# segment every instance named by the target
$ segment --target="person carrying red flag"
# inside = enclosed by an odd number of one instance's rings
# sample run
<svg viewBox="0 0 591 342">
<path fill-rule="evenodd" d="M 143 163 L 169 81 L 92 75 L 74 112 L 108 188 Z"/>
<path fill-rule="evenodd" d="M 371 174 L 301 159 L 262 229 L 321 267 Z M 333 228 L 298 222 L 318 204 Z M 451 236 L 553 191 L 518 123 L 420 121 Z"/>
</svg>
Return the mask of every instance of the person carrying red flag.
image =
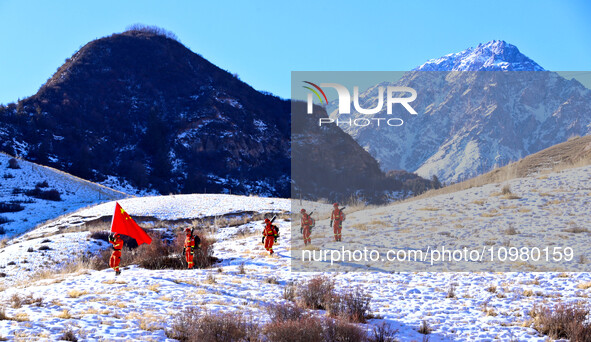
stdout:
<svg viewBox="0 0 591 342">
<path fill-rule="evenodd" d="M 109 241 L 113 246 L 113 251 L 110 258 L 109 262 L 109 266 L 115 270 L 117 277 L 121 272 L 119 266 L 121 258 L 121 251 L 123 247 L 123 241 L 118 233 L 112 234 L 114 235 L 109 234 Z"/>
<path fill-rule="evenodd" d="M 137 241 L 138 246 L 144 243 L 150 244 L 152 240 L 148 234 L 140 227 L 118 203 L 116 203 L 115 211 L 112 219 L 111 232 L 114 233 L 114 237 L 109 239 L 113 246 L 114 250 L 111 257 L 110 266 L 116 271 L 116 275 L 120 274 L 119 264 L 121 256 L 121 250 L 123 246 L 123 241 L 120 237 L 120 234 L 129 236 Z"/>
<path fill-rule="evenodd" d="M 262 241 L 264 244 L 266 250 L 272 255 L 274 254 L 273 248 L 273 245 L 278 237 L 278 228 L 272 224 L 272 223 L 269 219 L 265 219 L 265 227 L 263 231 L 263 236 Z"/>
<path fill-rule="evenodd" d="M 311 230 L 315 223 L 315 220 L 308 214 L 307 214 L 305 209 L 301 209 L 301 229 L 305 245 L 311 244 Z"/>
<path fill-rule="evenodd" d="M 334 208 L 331 215 L 331 226 L 333 226 L 333 230 L 335 239 L 335 241 L 341 241 L 342 222 L 346 219 L 345 215 L 339 207 L 339 203 L 334 203 L 333 206 Z"/>
<path fill-rule="evenodd" d="M 193 236 L 192 231 L 189 227 L 185 229 L 186 236 L 184 245 L 183 254 L 185 254 L 186 261 L 188 266 L 188 269 L 192 269 L 194 266 L 194 252 L 195 248 L 200 249 L 201 247 L 200 242 L 200 238 L 197 236 Z"/>
</svg>

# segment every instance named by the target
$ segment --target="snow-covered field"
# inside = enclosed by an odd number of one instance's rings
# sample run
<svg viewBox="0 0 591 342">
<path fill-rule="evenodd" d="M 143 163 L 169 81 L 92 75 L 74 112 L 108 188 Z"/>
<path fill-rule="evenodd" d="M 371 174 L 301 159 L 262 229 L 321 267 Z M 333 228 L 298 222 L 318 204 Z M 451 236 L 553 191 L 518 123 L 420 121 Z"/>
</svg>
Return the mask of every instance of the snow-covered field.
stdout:
<svg viewBox="0 0 591 342">
<path fill-rule="evenodd" d="M 223 260 L 216 268 L 204 270 L 146 270 L 132 265 L 116 278 L 112 270 L 84 270 L 70 274 L 58 274 L 24 280 L 9 269 L 19 265 L 7 265 L 1 270 L 9 276 L 3 279 L 6 288 L 0 292 L 0 303 L 13 320 L 0 320 L 0 335 L 10 340 L 57 340 L 65 329 L 70 329 L 85 341 L 167 341 L 165 331 L 175 314 L 188 307 L 206 308 L 213 312 L 243 311 L 257 322 L 267 322 L 266 306 L 281 299 L 284 287 L 291 281 L 301 281 L 318 274 L 292 272 L 291 222 L 279 219 L 282 236 L 274 257 L 267 256 L 256 232 L 262 230 L 262 221 L 255 221 L 233 227 L 220 227 L 215 234 L 214 255 Z M 371 295 L 372 313 L 378 318 L 370 320 L 367 329 L 384 321 L 400 331 L 397 336 L 401 341 L 420 341 L 424 338 L 417 330 L 423 319 L 432 327 L 429 341 L 525 341 L 546 341 L 531 326 L 529 312 L 536 303 L 546 305 L 559 302 L 587 301 L 591 290 L 591 273 L 539 272 L 486 273 L 480 272 L 404 272 L 328 272 L 339 289 L 360 286 Z M 522 198 L 509 200 L 490 194 L 501 190 L 499 184 L 371 210 L 373 218 L 395 227 L 422 227 L 442 229 L 459 238 L 438 234 L 450 241 L 469 239 L 484 224 L 501 225 L 500 230 L 507 229 L 506 224 L 515 221 L 516 234 L 511 234 L 512 244 L 520 243 L 532 235 L 521 225 L 522 215 L 536 221 L 539 231 L 552 235 L 551 228 L 563 230 L 560 224 L 568 225 L 571 220 L 584 227 L 589 223 L 589 171 L 589 167 L 509 182 L 512 192 Z M 139 198 L 119 201 L 130 214 L 171 219 L 188 215 L 192 217 L 222 215 L 226 213 L 276 212 L 291 210 L 289 200 L 220 195 L 192 195 Z M 100 244 L 86 240 L 87 231 L 54 235 L 26 240 L 34 234 L 22 237 L 0 251 L 0 257 L 7 255 L 16 260 L 26 258 L 30 261 L 22 265 L 18 273 L 32 275 L 37 267 L 33 259 L 48 260 L 62 256 L 73 258 L 86 249 L 94 252 Z M 343 243 L 353 243 L 363 231 L 367 213 L 349 213 L 343 233 Z M 319 221 L 312 237 L 314 245 L 332 248 L 331 233 L 324 221 Z M 88 208 L 85 217 L 110 214 L 113 203 Z M 23 297 L 42 298 L 42 302 L 12 307 L 14 294 Z M 419 242 L 426 237 L 422 229 L 411 235 Z M 294 245 L 302 244 L 298 229 L 294 229 Z M 480 215 L 493 210 L 504 213 L 497 216 Z M 517 202 L 531 212 L 510 207 Z M 582 232 L 576 236 L 584 241 L 590 233 Z M 47 245 L 51 250 L 39 251 L 39 245 Z M 245 274 L 238 272 L 241 264 L 245 266 Z M 447 294 L 453 286 L 455 297 Z M 244 230 L 252 230 L 254 235 L 244 234 Z M 62 224 L 73 223 L 65 217 Z"/>
<path fill-rule="evenodd" d="M 254 196 L 242 196 L 215 194 L 191 194 L 189 195 L 178 195 L 162 196 L 140 197 L 124 199 L 117 202 L 132 216 L 157 221 L 189 220 L 205 218 L 212 218 L 224 216 L 239 216 L 262 212 L 267 213 L 291 212 L 291 202 L 286 199 L 269 198 Z M 66 227 L 82 226 L 87 222 L 112 216 L 115 208 L 115 202 L 108 202 L 95 206 L 82 209 L 70 215 L 65 216 L 44 225 L 26 234 L 26 238 L 36 237 L 57 232 Z"/>
<path fill-rule="evenodd" d="M 380 270 L 385 271 L 581 271 L 591 271 L 590 249 L 591 241 L 591 165 L 555 173 L 511 180 L 500 184 L 490 184 L 453 193 L 351 213 L 344 224 L 343 243 L 335 243 L 328 220 L 317 221 L 318 228 L 312 231 L 312 245 L 323 251 L 339 251 L 344 244 L 346 250 L 375 250 L 380 252 L 380 258 L 374 262 L 364 258 L 359 263 L 347 258 L 344 263 L 330 265 L 330 261 L 322 260 L 295 264 L 297 270 L 344 271 Z M 442 251 L 444 246 L 446 250 L 475 251 L 470 261 L 441 262 L 435 259 L 440 255 L 431 253 L 436 249 Z M 385 257 L 389 250 L 404 259 L 406 254 L 398 251 L 407 252 L 405 261 L 388 261 Z M 424 258 L 415 261 L 410 251 L 423 251 Z M 294 251 L 297 260 L 301 260 L 301 251 Z M 504 187 L 511 193 L 502 194 Z M 431 266 L 431 254 L 434 260 Z"/>
<path fill-rule="evenodd" d="M 0 213 L 0 216 L 6 218 L 8 222 L 0 225 L 5 231 L 5 237 L 12 237 L 32 229 L 39 224 L 84 207 L 103 202 L 128 197 L 127 194 L 84 180 L 61 171 L 22 160 L 18 160 L 18 169 L 9 168 L 10 156 L 0 153 L 0 173 L 2 178 L 0 186 L 0 202 L 7 203 L 19 204 L 24 208 L 20 211 Z M 36 198 L 26 195 L 23 191 L 35 189 L 36 185 L 47 182 L 47 186 L 39 189 L 46 191 L 54 188 L 60 193 L 61 201 L 54 201 Z"/>
</svg>

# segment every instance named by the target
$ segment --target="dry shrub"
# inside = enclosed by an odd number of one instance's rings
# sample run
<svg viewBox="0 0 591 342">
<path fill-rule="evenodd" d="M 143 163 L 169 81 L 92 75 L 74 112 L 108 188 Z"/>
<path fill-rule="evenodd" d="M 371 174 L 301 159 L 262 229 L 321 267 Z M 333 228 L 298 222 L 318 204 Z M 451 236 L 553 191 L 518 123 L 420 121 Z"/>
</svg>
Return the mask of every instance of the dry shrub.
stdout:
<svg viewBox="0 0 591 342">
<path fill-rule="evenodd" d="M 0 307 L 0 321 L 5 320 L 10 320 L 11 318 L 7 316 L 5 308 L 3 307 L 4 306 Z"/>
<path fill-rule="evenodd" d="M 263 334 L 267 341 L 272 342 L 306 342 L 310 341 L 351 342 L 365 342 L 369 340 L 365 328 L 339 319 L 334 319 L 317 317 L 304 315 L 298 319 L 284 320 L 275 322 L 275 321 L 266 324 L 263 329 Z"/>
<path fill-rule="evenodd" d="M 10 299 L 11 307 L 16 309 L 21 308 L 24 303 L 24 299 L 20 297 L 17 293 L 14 293 L 11 297 Z"/>
<path fill-rule="evenodd" d="M 289 282 L 283 289 L 283 296 L 282 294 L 283 299 L 293 302 L 295 302 L 296 298 L 297 288 L 296 284 L 293 282 Z"/>
<path fill-rule="evenodd" d="M 279 283 L 279 282 L 276 277 L 268 277 L 264 279 L 264 282 L 269 284 L 278 285 Z"/>
<path fill-rule="evenodd" d="M 306 317 L 296 321 L 292 320 L 266 324 L 262 332 L 269 342 L 299 342 L 320 341 L 324 341 L 322 322 L 321 318 L 311 317 Z"/>
<path fill-rule="evenodd" d="M 399 340 L 395 336 L 398 334 L 399 330 L 395 329 L 388 325 L 383 321 L 380 325 L 374 326 L 373 331 L 373 336 L 369 340 L 372 342 L 396 342 Z"/>
<path fill-rule="evenodd" d="M 122 235 L 125 247 L 122 252 L 121 265 L 122 267 L 135 264 L 147 269 L 186 269 L 187 267 L 184 256 L 182 254 L 184 243 L 185 235 L 182 231 L 173 238 L 166 234 L 151 231 L 147 233 L 152 239 L 151 244 L 143 244 L 137 248 L 133 248 L 133 244 L 124 242 L 126 237 Z M 197 234 L 201 240 L 201 249 L 195 249 L 194 264 L 194 268 L 206 268 L 218 261 L 213 255 L 213 241 L 204 235 Z M 112 250 L 107 249 L 103 251 L 90 261 L 90 267 L 97 270 L 108 268 L 108 265 Z M 104 232 L 94 232 L 90 237 L 103 240 L 108 238 L 108 232 L 105 236 Z"/>
<path fill-rule="evenodd" d="M 223 342 L 228 342 L 249 340 L 249 336 L 254 330 L 241 314 L 237 313 L 217 313 L 201 312 L 193 307 L 189 307 L 178 314 L 174 317 L 171 329 L 166 332 L 167 337 L 176 339 L 182 342 L 212 341 Z"/>
<path fill-rule="evenodd" d="M 60 341 L 68 341 L 77 342 L 78 340 L 78 339 L 75 335 L 75 334 L 72 330 L 68 328 L 68 329 L 64 331 L 64 332 L 59 338 Z"/>
<path fill-rule="evenodd" d="M 457 298 L 456 291 L 455 293 L 456 286 L 455 284 L 451 284 L 449 288 L 447 293 L 446 298 Z"/>
<path fill-rule="evenodd" d="M 267 312 L 270 317 L 272 322 L 282 322 L 292 320 L 297 320 L 301 318 L 305 314 L 305 310 L 299 307 L 293 303 L 287 303 L 283 302 L 278 304 L 270 305 L 267 308 Z"/>
<path fill-rule="evenodd" d="M 427 335 L 432 333 L 433 330 L 432 329 L 428 322 L 425 320 L 423 320 L 417 331 L 418 332 L 421 334 Z"/>
<path fill-rule="evenodd" d="M 350 322 L 359 323 L 365 323 L 369 313 L 371 297 L 362 289 L 357 287 L 352 289 L 348 289 L 338 293 L 333 294 L 327 302 L 327 311 L 330 316 L 341 318 Z"/>
<path fill-rule="evenodd" d="M 540 307 L 534 306 L 530 314 L 534 320 L 534 329 L 543 334 L 548 336 L 553 339 L 569 339 L 573 342 L 591 342 L 591 324 L 587 321 L 589 314 L 589 310 L 583 307 L 579 303 L 571 304 L 559 303 L 552 308 L 546 307 Z"/>
<path fill-rule="evenodd" d="M 350 323 L 342 320 L 336 319 L 325 319 L 324 330 L 324 341 L 354 342 L 364 342 L 368 340 L 367 334 L 365 330 L 361 327 L 355 324 Z"/>
<path fill-rule="evenodd" d="M 325 276 L 316 276 L 304 283 L 299 285 L 297 291 L 297 295 L 299 298 L 301 306 L 307 309 L 326 309 L 326 305 L 334 295 L 334 281 Z"/>
</svg>

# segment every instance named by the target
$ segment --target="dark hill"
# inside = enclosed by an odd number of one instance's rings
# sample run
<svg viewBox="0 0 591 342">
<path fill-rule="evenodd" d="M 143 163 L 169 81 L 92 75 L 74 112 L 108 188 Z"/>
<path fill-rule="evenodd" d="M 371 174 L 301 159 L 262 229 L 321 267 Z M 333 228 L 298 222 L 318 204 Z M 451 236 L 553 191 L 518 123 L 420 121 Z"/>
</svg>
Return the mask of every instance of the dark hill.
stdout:
<svg viewBox="0 0 591 342">
<path fill-rule="evenodd" d="M 257 193 L 286 196 L 289 192 L 289 139 L 290 113 L 289 102 L 255 90 L 231 74 L 217 67 L 174 40 L 163 36 L 139 31 L 129 31 L 90 42 L 69 58 L 35 95 L 3 110 L 2 121 L 6 126 L 2 138 L 2 150 L 42 164 L 47 164 L 94 181 L 104 181 L 107 176 L 116 176 L 141 189 L 152 188 L 162 193 L 175 192 L 218 192 Z"/>
</svg>

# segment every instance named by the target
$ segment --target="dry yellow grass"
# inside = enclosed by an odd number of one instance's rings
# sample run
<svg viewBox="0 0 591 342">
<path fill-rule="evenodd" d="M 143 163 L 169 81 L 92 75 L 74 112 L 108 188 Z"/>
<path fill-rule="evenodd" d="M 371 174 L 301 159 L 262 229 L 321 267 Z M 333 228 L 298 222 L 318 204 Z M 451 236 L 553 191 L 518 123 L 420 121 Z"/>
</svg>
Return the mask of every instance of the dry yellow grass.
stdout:
<svg viewBox="0 0 591 342">
<path fill-rule="evenodd" d="M 154 331 L 162 329 L 165 324 L 166 323 L 164 319 L 156 316 L 150 313 L 145 313 L 139 318 L 140 324 L 140 329 L 147 331 Z"/>
<path fill-rule="evenodd" d="M 12 320 L 20 322 L 25 322 L 30 321 L 30 319 L 27 313 L 23 312 L 17 312 Z"/>
<path fill-rule="evenodd" d="M 106 302 L 103 304 L 110 306 L 115 306 L 121 308 L 126 308 L 127 306 L 128 305 L 124 302 L 117 301 L 113 300 L 111 300 Z"/>
<path fill-rule="evenodd" d="M 568 169 L 591 165 L 591 134 L 587 136 L 576 138 L 560 144 L 552 146 L 546 149 L 526 157 L 518 161 L 476 177 L 462 182 L 450 185 L 440 189 L 430 190 L 420 195 L 404 200 L 403 202 L 413 201 L 419 199 L 432 197 L 437 195 L 453 193 L 459 191 L 494 183 L 502 183 L 512 179 L 524 177 L 540 172 L 542 173 L 557 172 Z"/>
<path fill-rule="evenodd" d="M 73 318 L 73 317 L 68 309 L 65 309 L 60 312 L 54 315 L 55 317 L 63 319 L 69 319 Z"/>
<path fill-rule="evenodd" d="M 498 315 L 494 310 L 495 309 L 489 308 L 488 308 L 485 313 L 486 313 L 486 316 L 490 316 L 494 317 Z"/>
<path fill-rule="evenodd" d="M 441 208 L 431 207 L 422 207 L 424 208 L 420 208 L 416 210 L 429 211 L 439 211 L 440 209 Z"/>
<path fill-rule="evenodd" d="M 497 211 L 499 210 L 493 209 L 492 209 L 488 212 L 482 213 L 481 216 L 484 217 L 494 217 L 499 216 L 502 214 Z"/>
<path fill-rule="evenodd" d="M 77 298 L 82 296 L 88 294 L 88 291 L 84 290 L 73 289 L 69 291 L 68 292 L 68 296 L 71 298 Z"/>
<path fill-rule="evenodd" d="M 98 314 L 100 312 L 96 309 L 91 307 L 81 312 L 80 313 L 80 314 L 85 315 L 85 314 L 94 315 Z"/>
<path fill-rule="evenodd" d="M 499 209 L 505 210 L 510 209 L 515 209 L 519 207 L 516 205 L 501 205 L 500 204 Z"/>
<path fill-rule="evenodd" d="M 481 199 L 479 200 L 475 200 L 471 203 L 479 205 L 483 205 L 487 202 L 486 201 L 485 199 Z"/>
<path fill-rule="evenodd" d="M 581 283 L 577 285 L 578 290 L 579 289 L 586 290 L 590 288 L 591 288 L 591 282 L 584 282 L 586 283 Z"/>
<path fill-rule="evenodd" d="M 160 290 L 159 289 L 161 286 L 161 284 L 156 283 L 154 284 L 149 285 L 148 284 L 147 289 L 154 292 L 159 293 Z"/>
</svg>

